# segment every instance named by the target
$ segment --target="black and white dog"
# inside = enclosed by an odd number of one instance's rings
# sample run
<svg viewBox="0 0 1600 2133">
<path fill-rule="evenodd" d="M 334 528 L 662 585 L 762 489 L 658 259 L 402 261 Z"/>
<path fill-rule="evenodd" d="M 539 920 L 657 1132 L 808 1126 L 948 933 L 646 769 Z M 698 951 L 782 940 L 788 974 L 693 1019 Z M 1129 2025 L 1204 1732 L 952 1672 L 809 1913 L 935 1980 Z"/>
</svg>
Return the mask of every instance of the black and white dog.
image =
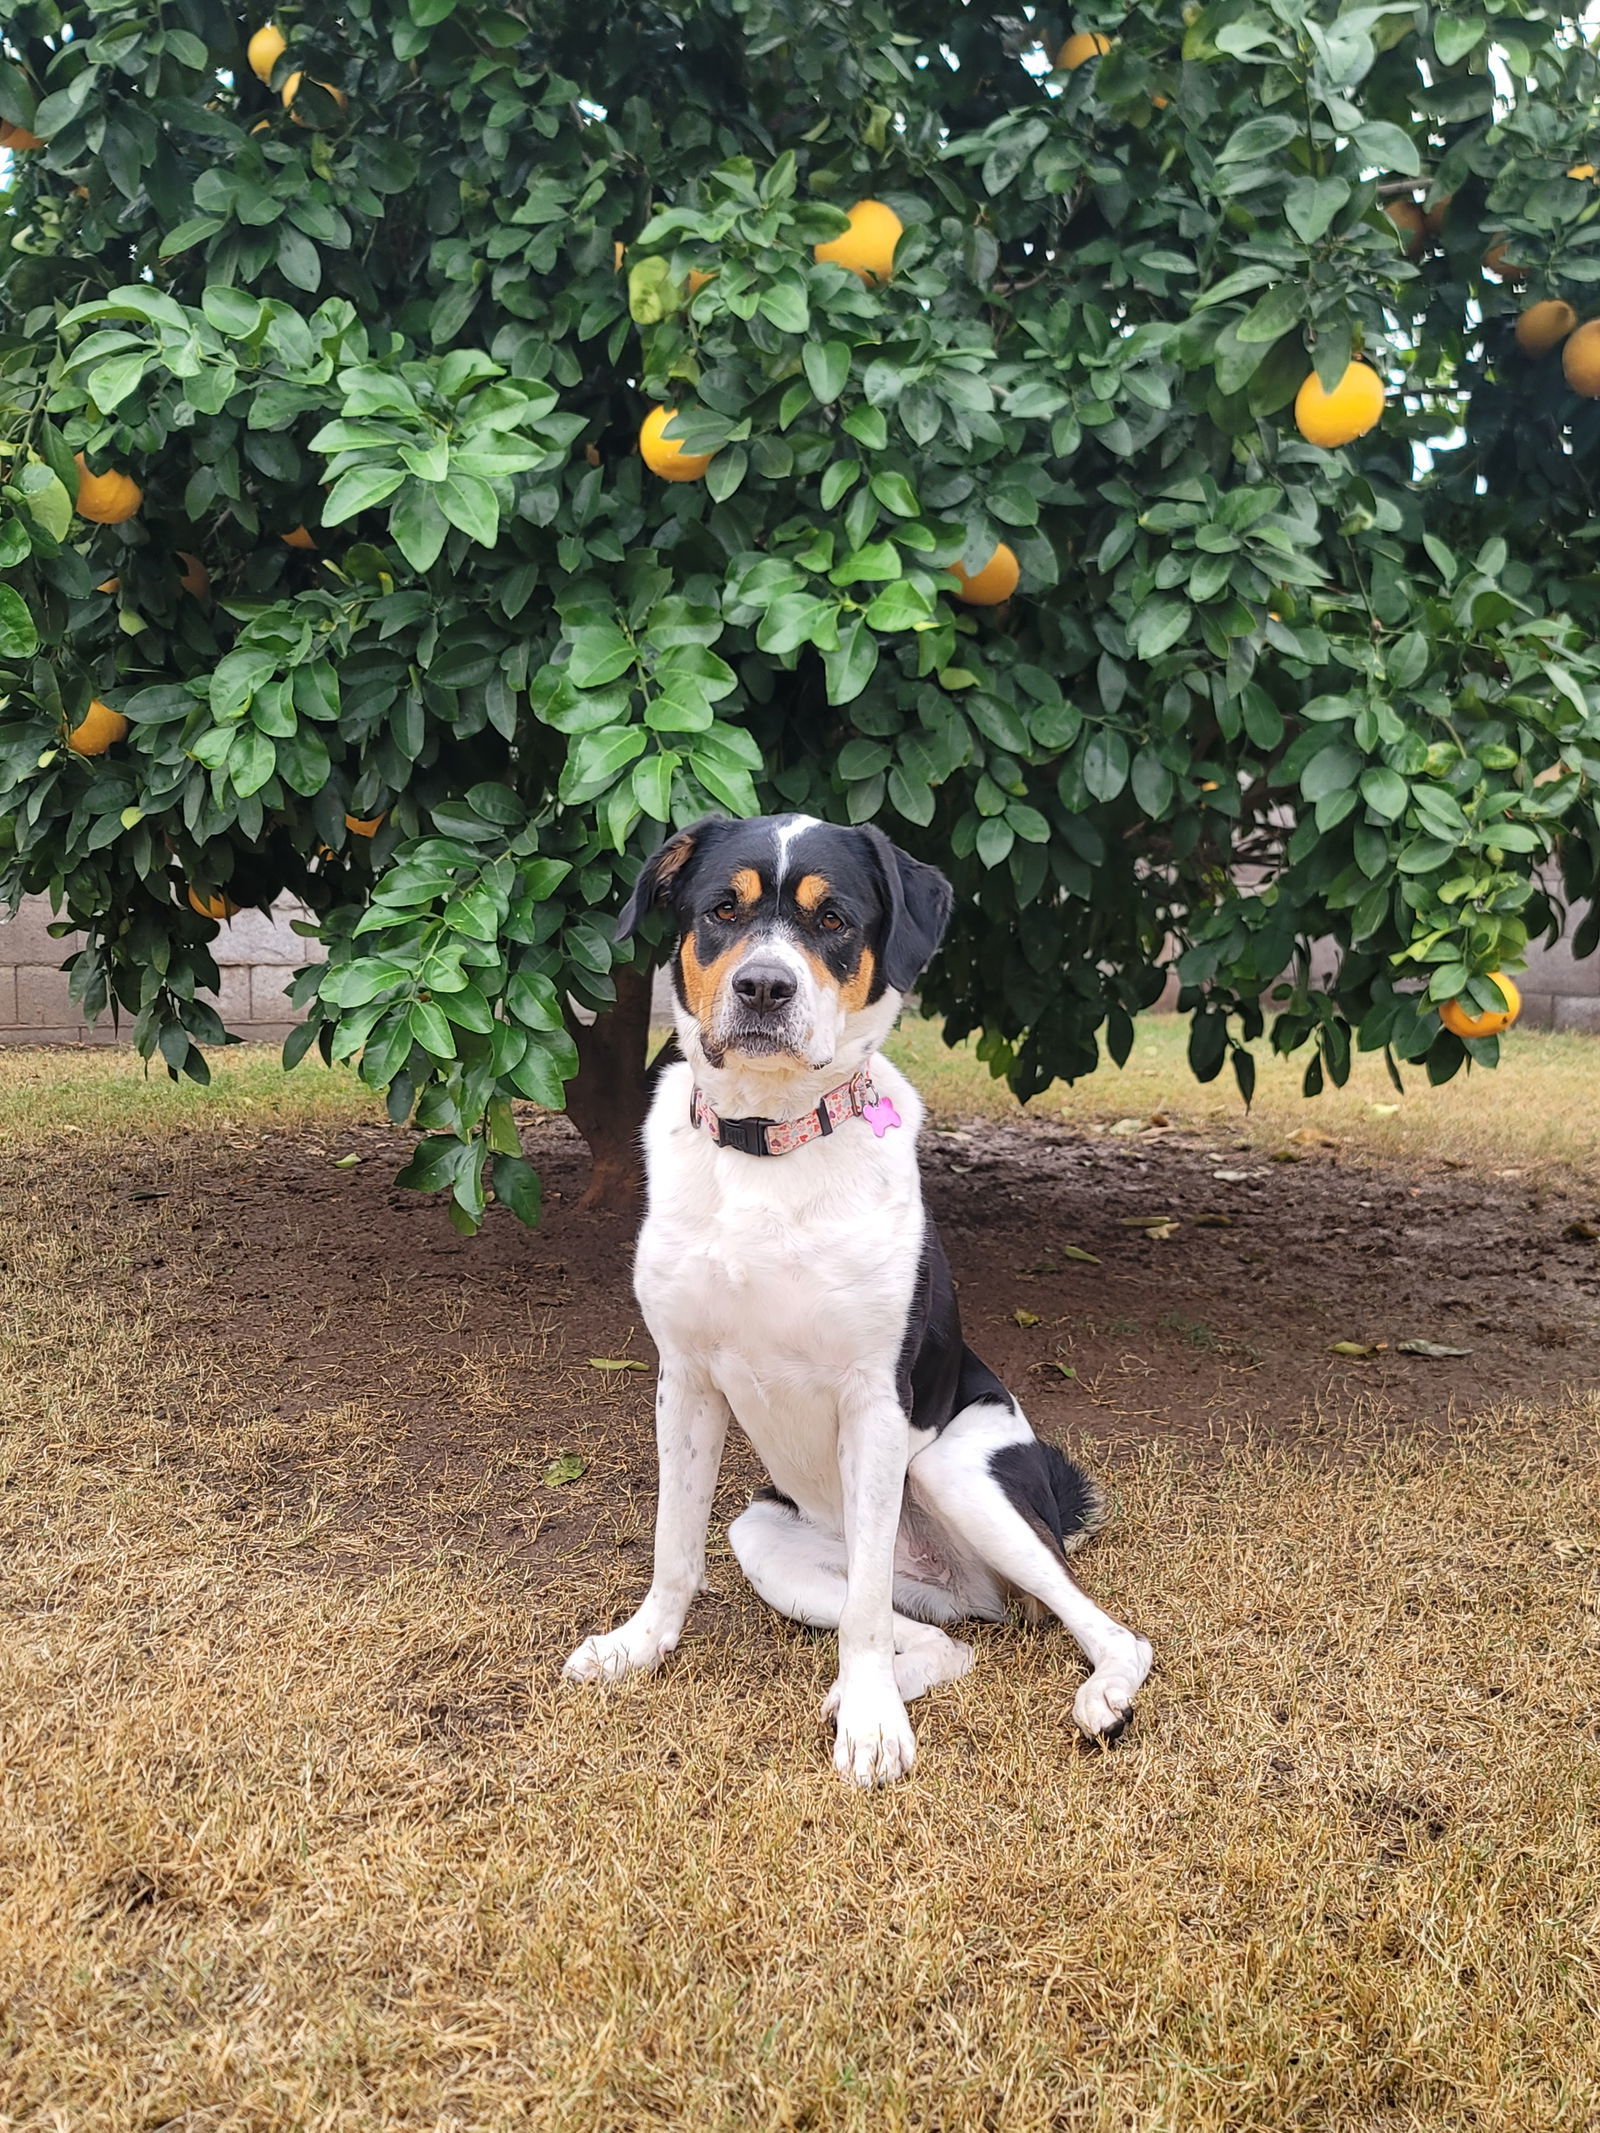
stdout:
<svg viewBox="0 0 1600 2133">
<path fill-rule="evenodd" d="M 672 837 L 644 868 L 618 927 L 624 938 L 658 905 L 677 919 L 676 1016 L 682 1059 L 662 1071 L 645 1131 L 648 1208 L 636 1251 L 636 1293 L 660 1358 L 657 1416 L 659 1486 L 653 1582 L 640 1610 L 618 1630 L 586 1640 L 565 1663 L 568 1677 L 596 1682 L 655 1667 L 675 1646 L 704 1575 L 707 1526 L 730 1416 L 738 1421 L 772 1479 L 729 1528 L 730 1546 L 755 1591 L 790 1619 L 839 1633 L 839 1673 L 824 1710 L 836 1722 L 835 1768 L 865 1787 L 904 1775 L 916 1752 L 904 1702 L 967 1671 L 972 1653 L 937 1624 L 1003 1618 L 1010 1600 L 1060 1617 L 1093 1667 L 1073 1702 L 1077 1726 L 1097 1740 L 1120 1732 L 1152 1662 L 1149 1646 L 1094 1605 L 1067 1574 L 1064 1557 L 1099 1521 L 1095 1486 L 1057 1450 L 1038 1442 L 1014 1399 L 963 1342 L 949 1265 L 922 1201 L 916 1147 L 923 1106 L 905 1079 L 878 1052 L 909 989 L 940 945 L 953 899 L 943 875 L 901 852 L 880 832 L 795 816 L 738 821 L 711 817 Z"/>
</svg>

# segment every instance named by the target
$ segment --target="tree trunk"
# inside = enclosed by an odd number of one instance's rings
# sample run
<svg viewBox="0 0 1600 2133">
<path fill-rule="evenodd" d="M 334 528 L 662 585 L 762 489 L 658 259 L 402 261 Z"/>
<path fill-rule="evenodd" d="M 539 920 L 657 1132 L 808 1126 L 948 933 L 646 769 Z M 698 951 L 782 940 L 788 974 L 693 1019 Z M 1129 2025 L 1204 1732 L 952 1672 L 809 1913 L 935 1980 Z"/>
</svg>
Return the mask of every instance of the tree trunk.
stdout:
<svg viewBox="0 0 1600 2133">
<path fill-rule="evenodd" d="M 653 974 L 634 966 L 615 971 L 616 1005 L 589 1024 L 572 1023 L 580 1069 L 567 1091 L 567 1114 L 588 1145 L 592 1161 L 588 1185 L 577 1204 L 581 1210 L 626 1215 L 638 1213 L 642 1198 L 642 1163 L 640 1137 L 649 1099 L 646 1065 Z"/>
</svg>

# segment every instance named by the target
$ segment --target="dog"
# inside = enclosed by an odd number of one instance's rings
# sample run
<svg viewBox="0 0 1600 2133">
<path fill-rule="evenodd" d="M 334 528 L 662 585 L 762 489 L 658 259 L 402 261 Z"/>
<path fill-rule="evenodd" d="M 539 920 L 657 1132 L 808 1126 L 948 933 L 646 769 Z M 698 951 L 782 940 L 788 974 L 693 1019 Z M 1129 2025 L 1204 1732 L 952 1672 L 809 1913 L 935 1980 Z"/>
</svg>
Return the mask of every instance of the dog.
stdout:
<svg viewBox="0 0 1600 2133">
<path fill-rule="evenodd" d="M 838 1635 L 838 1674 L 823 1711 L 835 1724 L 834 1767 L 866 1788 L 903 1777 L 916 1757 L 906 1702 L 968 1671 L 973 1655 L 944 1625 L 1005 1619 L 1010 1602 L 1060 1617 L 1092 1666 L 1072 1705 L 1077 1726 L 1092 1740 L 1111 1741 L 1125 1726 L 1151 1663 L 1151 1647 L 1097 1607 L 1068 1575 L 1065 1558 L 1102 1520 L 1099 1492 L 1079 1467 L 1035 1437 L 1013 1396 L 964 1343 L 948 1261 L 922 1201 L 916 1146 L 923 1106 L 879 1048 L 945 934 L 954 898 L 944 875 L 899 850 L 881 831 L 794 815 L 741 820 L 710 816 L 675 834 L 645 865 L 617 924 L 624 940 L 658 907 L 674 919 L 677 1059 L 660 1072 L 644 1131 L 647 1207 L 634 1263 L 636 1295 L 660 1356 L 656 1409 L 659 1486 L 652 1585 L 624 1626 L 584 1641 L 565 1662 L 568 1678 L 596 1683 L 655 1668 L 675 1647 L 704 1574 L 709 1517 L 729 1422 L 737 1420 L 770 1479 L 728 1529 L 731 1548 L 751 1586 L 783 1616 Z"/>
</svg>

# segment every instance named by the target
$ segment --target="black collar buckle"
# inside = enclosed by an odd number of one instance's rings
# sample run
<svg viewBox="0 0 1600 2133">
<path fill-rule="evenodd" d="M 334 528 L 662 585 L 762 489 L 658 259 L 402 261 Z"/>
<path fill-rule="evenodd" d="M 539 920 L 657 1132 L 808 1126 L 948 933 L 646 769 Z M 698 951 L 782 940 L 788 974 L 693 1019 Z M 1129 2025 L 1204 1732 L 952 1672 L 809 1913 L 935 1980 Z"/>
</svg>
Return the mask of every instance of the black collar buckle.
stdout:
<svg viewBox="0 0 1600 2133">
<path fill-rule="evenodd" d="M 719 1115 L 717 1121 L 719 1145 L 732 1148 L 748 1155 L 764 1157 L 772 1153 L 767 1144 L 767 1128 L 773 1121 L 758 1117 L 729 1118 Z"/>
</svg>

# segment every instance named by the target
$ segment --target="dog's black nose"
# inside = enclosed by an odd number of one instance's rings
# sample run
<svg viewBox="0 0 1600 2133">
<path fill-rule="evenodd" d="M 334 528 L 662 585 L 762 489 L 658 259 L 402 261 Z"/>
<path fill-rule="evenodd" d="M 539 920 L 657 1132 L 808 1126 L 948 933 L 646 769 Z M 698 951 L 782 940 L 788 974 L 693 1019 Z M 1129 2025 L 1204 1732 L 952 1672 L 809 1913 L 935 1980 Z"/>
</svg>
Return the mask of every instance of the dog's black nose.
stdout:
<svg viewBox="0 0 1600 2133">
<path fill-rule="evenodd" d="M 797 991 L 796 981 L 790 972 L 775 963 L 750 962 L 744 965 L 732 981 L 732 989 L 739 1000 L 758 1014 L 764 1015 L 788 1003 Z"/>
</svg>

